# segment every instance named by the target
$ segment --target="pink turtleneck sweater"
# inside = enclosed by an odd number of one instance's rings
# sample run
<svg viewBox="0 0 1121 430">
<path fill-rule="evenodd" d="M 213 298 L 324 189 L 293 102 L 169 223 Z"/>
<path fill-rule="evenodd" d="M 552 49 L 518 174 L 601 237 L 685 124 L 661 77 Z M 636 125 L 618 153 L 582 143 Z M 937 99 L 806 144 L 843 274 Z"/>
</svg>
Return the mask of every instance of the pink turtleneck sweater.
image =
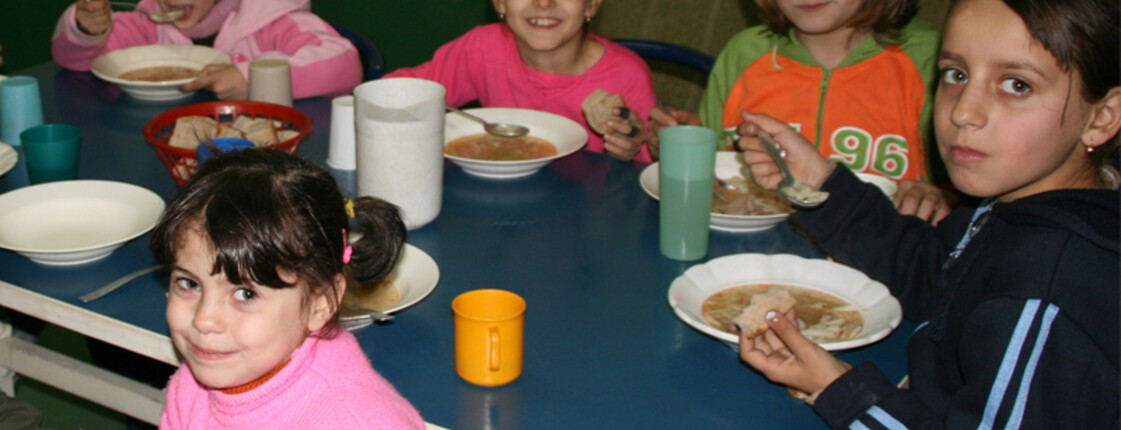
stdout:
<svg viewBox="0 0 1121 430">
<path fill-rule="evenodd" d="M 353 335 L 348 332 L 342 332 L 332 339 L 311 336 L 294 352 L 288 364 L 261 385 L 247 392 L 232 395 L 202 386 L 196 381 L 185 363 L 170 379 L 167 389 L 167 401 L 162 416 L 160 428 L 164 430 L 195 429 L 424 429 L 425 425 L 418 412 L 385 379 L 375 372 Z"/>
</svg>

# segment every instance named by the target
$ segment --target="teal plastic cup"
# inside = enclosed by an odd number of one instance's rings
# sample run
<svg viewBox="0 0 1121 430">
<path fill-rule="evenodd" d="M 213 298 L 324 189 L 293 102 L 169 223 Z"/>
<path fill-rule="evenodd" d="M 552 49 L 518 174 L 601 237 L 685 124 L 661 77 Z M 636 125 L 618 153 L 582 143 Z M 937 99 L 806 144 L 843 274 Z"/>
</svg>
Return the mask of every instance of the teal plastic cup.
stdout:
<svg viewBox="0 0 1121 430">
<path fill-rule="evenodd" d="M 80 130 L 76 127 L 65 124 L 46 124 L 33 127 L 24 131 L 20 135 L 25 156 L 29 180 L 31 184 L 37 184 L 56 181 L 72 180 L 76 178 L 78 165 L 80 142 Z"/>
<path fill-rule="evenodd" d="M 21 143 L 20 134 L 29 128 L 43 124 L 43 112 L 38 80 L 29 76 L 14 76 L 0 81 L 0 141 L 19 147 Z"/>
<path fill-rule="evenodd" d="M 694 126 L 672 126 L 659 131 L 661 150 L 659 173 L 659 215 L 660 251 L 667 258 L 684 261 L 701 259 L 707 254 L 716 151 L 719 135 L 711 129 Z"/>
</svg>

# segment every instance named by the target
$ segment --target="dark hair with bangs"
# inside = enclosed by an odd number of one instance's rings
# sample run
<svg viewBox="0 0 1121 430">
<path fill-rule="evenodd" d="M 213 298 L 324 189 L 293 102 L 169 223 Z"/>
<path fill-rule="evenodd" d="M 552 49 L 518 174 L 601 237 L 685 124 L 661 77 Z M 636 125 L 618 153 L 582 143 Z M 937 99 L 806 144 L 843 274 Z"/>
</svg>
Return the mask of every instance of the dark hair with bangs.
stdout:
<svg viewBox="0 0 1121 430">
<path fill-rule="evenodd" d="M 865 0 L 858 11 L 846 26 L 855 28 L 871 30 L 876 41 L 882 44 L 897 44 L 902 30 L 918 13 L 918 0 Z M 783 13 L 777 4 L 777 0 L 758 0 L 766 26 L 771 31 L 782 36 L 786 36 L 793 25 Z"/>
<path fill-rule="evenodd" d="M 1022 19 L 1033 39 L 1050 52 L 1064 71 L 1077 73 L 1082 77 L 1083 86 L 1080 90 L 1084 100 L 1092 103 L 1100 101 L 1112 89 L 1121 85 L 1121 46 L 1118 41 L 1121 34 L 1118 0 L 1001 0 Z M 1116 159 L 1108 160 L 1118 147 L 1118 139 L 1116 135 L 1111 141 L 1094 151 L 1092 157 L 1099 166 L 1104 163 L 1116 165 Z M 948 14 L 962 1 L 952 0 Z"/>
<path fill-rule="evenodd" d="M 314 294 L 325 293 L 336 312 L 330 323 L 333 327 L 340 304 L 334 280 L 339 273 L 361 284 L 376 283 L 386 276 L 396 264 L 407 233 L 396 206 L 377 198 L 365 197 L 355 200 L 355 215 L 364 237 L 353 244 L 353 255 L 350 264 L 343 264 L 344 233 L 349 224 L 343 196 L 330 172 L 300 157 L 277 150 L 252 149 L 220 155 L 207 161 L 165 209 L 152 235 L 149 247 L 158 263 L 171 267 L 187 233 L 199 232 L 209 241 L 214 251 L 212 274 L 222 273 L 234 284 L 254 283 L 273 288 L 291 288 L 301 282 L 309 287 L 303 294 L 305 302 Z M 288 283 L 281 278 L 279 271 L 295 273 L 298 283 Z"/>
</svg>

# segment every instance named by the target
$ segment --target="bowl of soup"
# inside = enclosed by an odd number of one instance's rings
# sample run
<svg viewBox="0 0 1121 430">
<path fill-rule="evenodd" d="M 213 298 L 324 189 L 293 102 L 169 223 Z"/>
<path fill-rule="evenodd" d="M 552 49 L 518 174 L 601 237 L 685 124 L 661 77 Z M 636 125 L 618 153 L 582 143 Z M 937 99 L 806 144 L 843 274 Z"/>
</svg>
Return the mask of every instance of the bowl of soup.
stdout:
<svg viewBox="0 0 1121 430">
<path fill-rule="evenodd" d="M 754 232 L 766 230 L 788 219 L 794 209 L 789 202 L 776 191 L 765 189 L 755 184 L 739 159 L 739 152 L 721 151 L 716 154 L 714 176 L 731 185 L 718 191 L 723 199 L 713 195 L 712 200 L 710 222 L 710 229 L 731 232 Z M 646 194 L 655 199 L 659 199 L 660 194 L 659 173 L 659 163 L 655 162 L 644 169 L 640 175 L 640 185 Z"/>
<path fill-rule="evenodd" d="M 91 65 L 91 72 L 101 79 L 117 85 L 127 94 L 137 99 L 155 101 L 166 101 L 182 99 L 192 95 L 193 91 L 184 92 L 178 90 L 179 86 L 194 80 L 202 69 L 211 64 L 231 64 L 230 56 L 223 52 L 206 46 L 186 45 L 144 45 L 112 51 L 97 57 Z"/>
<path fill-rule="evenodd" d="M 785 289 L 798 301 L 794 307 L 802 334 L 827 350 L 845 350 L 871 344 L 888 336 L 901 323 L 902 313 L 900 304 L 885 286 L 854 269 L 835 262 L 822 259 L 810 259 L 788 254 L 738 254 L 716 258 L 691 267 L 671 283 L 668 295 L 670 307 L 680 320 L 698 331 L 738 350 L 739 332 L 733 321 L 751 302 L 752 296 L 776 287 Z"/>
<path fill-rule="evenodd" d="M 494 179 L 513 179 L 533 174 L 554 160 L 571 154 L 581 149 L 587 143 L 587 132 L 579 123 L 562 116 L 546 112 L 516 108 L 477 108 L 464 110 L 489 122 L 518 124 L 529 128 L 529 134 L 519 137 L 503 137 L 488 135 L 481 124 L 456 113 L 448 113 L 445 120 L 445 157 L 468 173 L 477 176 Z"/>
</svg>

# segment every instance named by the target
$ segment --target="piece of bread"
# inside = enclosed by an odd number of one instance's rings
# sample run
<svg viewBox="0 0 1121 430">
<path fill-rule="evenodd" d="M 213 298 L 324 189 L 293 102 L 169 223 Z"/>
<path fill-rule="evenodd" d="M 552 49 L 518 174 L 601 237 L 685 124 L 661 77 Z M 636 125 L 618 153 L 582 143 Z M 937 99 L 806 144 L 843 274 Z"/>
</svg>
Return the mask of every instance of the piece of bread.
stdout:
<svg viewBox="0 0 1121 430">
<path fill-rule="evenodd" d="M 599 134 L 604 135 L 611 133 L 613 130 L 607 125 L 607 121 L 614 118 L 619 118 L 614 114 L 615 108 L 622 107 L 626 107 L 625 102 L 621 96 L 616 94 L 611 94 L 602 89 L 596 89 L 585 98 L 582 107 L 583 112 L 589 126 L 592 130 Z"/>
<path fill-rule="evenodd" d="M 247 127 L 242 129 L 245 138 L 253 142 L 258 147 L 263 147 L 273 145 L 279 142 L 277 134 L 272 121 L 266 118 L 262 118 L 251 123 Z"/>
<path fill-rule="evenodd" d="M 734 321 L 742 333 L 747 333 L 747 338 L 753 338 L 765 332 L 769 327 L 765 317 L 769 310 L 775 310 L 784 314 L 795 306 L 796 301 L 789 291 L 783 288 L 773 287 L 768 289 L 766 293 L 758 293 L 752 296 L 751 302 Z"/>
<path fill-rule="evenodd" d="M 193 150 L 203 141 L 212 139 L 217 136 L 220 127 L 217 121 L 212 118 L 204 116 L 185 116 L 177 119 L 171 136 L 168 142 L 169 145 Z"/>
</svg>

